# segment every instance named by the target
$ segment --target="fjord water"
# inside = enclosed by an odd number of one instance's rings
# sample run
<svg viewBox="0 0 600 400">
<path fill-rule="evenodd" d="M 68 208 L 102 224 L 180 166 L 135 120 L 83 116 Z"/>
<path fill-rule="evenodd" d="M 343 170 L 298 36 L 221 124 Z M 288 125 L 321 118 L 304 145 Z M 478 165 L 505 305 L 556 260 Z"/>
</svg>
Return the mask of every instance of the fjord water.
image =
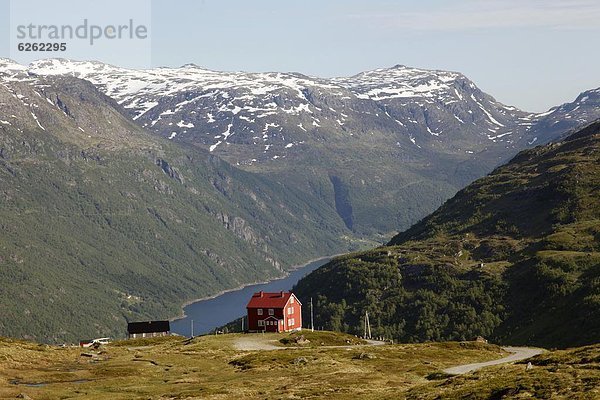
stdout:
<svg viewBox="0 0 600 400">
<path fill-rule="evenodd" d="M 290 272 L 288 276 L 280 279 L 270 281 L 266 283 L 247 286 L 240 289 L 227 292 L 216 297 L 192 303 L 184 308 L 185 317 L 171 322 L 171 332 L 186 336 L 191 336 L 191 324 L 193 319 L 194 335 L 204 334 L 235 319 L 245 315 L 246 311 L 245 307 L 253 293 L 258 291 L 273 292 L 290 290 L 301 278 L 328 262 L 332 258 L 326 257 L 306 264 Z"/>
</svg>

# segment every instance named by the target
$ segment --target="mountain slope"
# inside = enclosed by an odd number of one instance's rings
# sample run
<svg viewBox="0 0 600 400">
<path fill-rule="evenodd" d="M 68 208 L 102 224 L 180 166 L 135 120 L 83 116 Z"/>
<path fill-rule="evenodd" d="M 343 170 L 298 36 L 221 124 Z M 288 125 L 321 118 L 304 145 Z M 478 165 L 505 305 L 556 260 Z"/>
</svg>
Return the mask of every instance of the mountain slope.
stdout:
<svg viewBox="0 0 600 400">
<path fill-rule="evenodd" d="M 298 73 L 255 73 L 210 71 L 193 65 L 137 71 L 99 63 L 62 60 L 43 60 L 24 68 L 30 73 L 41 75 L 69 74 L 88 80 L 122 105 L 136 122 L 165 138 L 202 148 L 245 170 L 267 174 L 286 182 L 334 207 L 348 228 L 359 235 L 377 238 L 384 237 L 399 227 L 406 228 L 427 214 L 465 185 L 488 172 L 501 161 L 514 155 L 529 126 L 537 121 L 536 116 L 499 103 L 481 91 L 463 75 L 454 72 L 425 70 L 400 66 L 367 72 L 352 77 L 329 79 L 309 77 Z M 404 199 L 407 207 L 392 199 Z"/>
<path fill-rule="evenodd" d="M 281 275 L 286 268 L 312 257 L 338 252 L 348 248 L 347 238 L 351 236 L 334 209 L 286 184 L 238 169 L 200 149 L 183 147 L 152 135 L 137 126 L 124 116 L 125 111 L 113 100 L 102 94 L 90 83 L 73 77 L 33 77 L 15 65 L 0 72 L 0 280 L 3 284 L 0 294 L 0 334 L 49 341 L 75 341 L 81 337 L 123 336 L 127 320 L 172 317 L 180 313 L 180 306 L 184 301 L 213 294 L 221 290 Z"/>
<path fill-rule="evenodd" d="M 299 282 L 296 291 L 299 296 L 317 298 L 316 317 L 320 325 L 361 333 L 361 318 L 367 310 L 377 333 L 410 341 L 463 339 L 481 335 L 505 342 L 557 346 L 570 346 L 595 342 L 600 334 L 600 201 L 600 121 L 571 135 L 562 142 L 524 151 L 488 176 L 469 185 L 431 215 L 409 229 L 399 234 L 385 247 L 336 259 Z"/>
</svg>

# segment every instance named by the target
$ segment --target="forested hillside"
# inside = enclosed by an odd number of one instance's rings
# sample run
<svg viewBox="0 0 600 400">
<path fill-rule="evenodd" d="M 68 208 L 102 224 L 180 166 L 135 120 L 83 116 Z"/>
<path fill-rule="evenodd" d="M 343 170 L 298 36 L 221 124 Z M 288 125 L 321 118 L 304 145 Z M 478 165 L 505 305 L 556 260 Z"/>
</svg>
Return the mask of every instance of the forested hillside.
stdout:
<svg viewBox="0 0 600 400">
<path fill-rule="evenodd" d="M 600 334 L 600 123 L 594 123 L 560 142 L 522 152 L 506 165 L 468 186 L 427 218 L 393 238 L 387 246 L 338 258 L 299 282 L 296 291 L 300 298 L 314 297 L 317 324 L 327 327 L 361 334 L 363 314 L 368 310 L 375 333 L 404 341 L 461 340 L 481 335 L 503 342 L 552 346 L 571 346 L 596 342 Z"/>
</svg>

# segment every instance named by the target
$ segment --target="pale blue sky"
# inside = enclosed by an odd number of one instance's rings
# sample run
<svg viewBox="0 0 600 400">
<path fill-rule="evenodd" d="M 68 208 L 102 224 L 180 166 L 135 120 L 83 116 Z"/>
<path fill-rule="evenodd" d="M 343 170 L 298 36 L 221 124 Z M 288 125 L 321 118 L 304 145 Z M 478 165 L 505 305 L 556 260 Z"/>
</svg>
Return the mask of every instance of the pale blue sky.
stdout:
<svg viewBox="0 0 600 400">
<path fill-rule="evenodd" d="M 328 77 L 354 74 L 364 70 L 401 64 L 412 66 L 460 71 L 470 78 L 482 89 L 503 102 L 532 111 L 542 111 L 551 106 L 572 100 L 581 91 L 600 86 L 599 54 L 596 50 L 600 44 L 600 2 L 593 0 L 430 0 L 409 1 L 395 0 L 305 0 L 300 1 L 272 0 L 152 0 L 152 37 L 151 66 L 177 66 L 187 63 L 194 63 L 216 70 L 273 71 L 296 71 L 312 75 Z M 130 54 L 114 52 L 103 57 L 115 63 L 127 66 L 137 66 Z M 56 10 L 64 0 L 55 0 L 46 4 Z M 106 15 L 119 15 L 119 10 L 111 8 Z"/>
</svg>

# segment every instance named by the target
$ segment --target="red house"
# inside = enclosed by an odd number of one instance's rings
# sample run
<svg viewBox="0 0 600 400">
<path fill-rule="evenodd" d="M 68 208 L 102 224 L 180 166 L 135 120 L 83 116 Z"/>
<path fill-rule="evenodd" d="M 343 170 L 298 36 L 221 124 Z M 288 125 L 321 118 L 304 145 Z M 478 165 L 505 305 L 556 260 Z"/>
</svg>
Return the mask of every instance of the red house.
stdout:
<svg viewBox="0 0 600 400">
<path fill-rule="evenodd" d="M 293 293 L 287 292 L 268 293 L 261 291 L 254 294 L 247 305 L 248 325 L 249 332 L 287 332 L 301 330 L 302 326 L 301 307 L 302 305 Z"/>
</svg>

